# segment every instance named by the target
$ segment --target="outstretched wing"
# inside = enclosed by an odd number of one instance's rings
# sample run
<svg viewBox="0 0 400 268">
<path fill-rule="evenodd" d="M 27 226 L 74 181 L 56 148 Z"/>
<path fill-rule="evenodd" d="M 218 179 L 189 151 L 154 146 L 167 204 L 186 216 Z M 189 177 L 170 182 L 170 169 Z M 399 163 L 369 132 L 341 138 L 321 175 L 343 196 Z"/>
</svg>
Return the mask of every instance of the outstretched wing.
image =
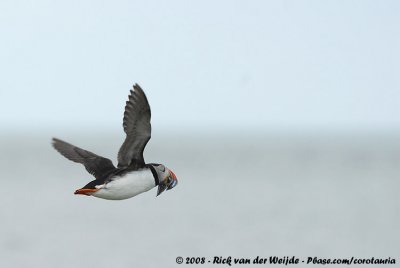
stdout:
<svg viewBox="0 0 400 268">
<path fill-rule="evenodd" d="M 116 169 L 112 163 L 111 160 L 97 155 L 93 153 L 80 148 L 68 143 L 56 138 L 53 138 L 53 147 L 66 158 L 72 161 L 83 164 L 88 172 L 93 175 L 96 179 L 101 180 L 106 179 L 109 174 Z"/>
<path fill-rule="evenodd" d="M 118 156 L 118 167 L 129 167 L 136 169 L 143 167 L 145 164 L 143 154 L 144 149 L 151 136 L 151 123 L 150 125 L 151 114 L 150 107 L 145 94 L 138 84 L 135 84 L 130 92 L 129 99 L 126 103 L 123 121 L 123 127 L 126 134 L 126 138 L 119 151 Z"/>
</svg>

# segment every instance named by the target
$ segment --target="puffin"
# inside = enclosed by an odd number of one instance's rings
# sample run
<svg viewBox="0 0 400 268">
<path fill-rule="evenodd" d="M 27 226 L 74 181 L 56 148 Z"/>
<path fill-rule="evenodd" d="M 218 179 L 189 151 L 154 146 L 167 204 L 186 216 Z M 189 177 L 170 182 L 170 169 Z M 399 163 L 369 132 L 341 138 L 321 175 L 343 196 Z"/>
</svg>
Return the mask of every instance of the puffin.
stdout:
<svg viewBox="0 0 400 268">
<path fill-rule="evenodd" d="M 123 129 L 126 135 L 125 139 L 118 152 L 118 164 L 116 168 L 110 159 L 95 154 L 89 151 L 80 148 L 57 138 L 52 138 L 52 145 L 61 155 L 74 162 L 82 164 L 85 168 L 95 179 L 73 193 L 80 195 L 92 196 L 109 200 L 121 200 L 130 198 L 150 190 L 158 186 L 157 197 L 166 190 L 170 190 L 176 186 L 178 182 L 177 178 L 173 171 L 162 164 L 152 163 L 145 164 L 143 153 L 146 145 L 151 137 L 151 110 L 146 96 L 142 88 L 135 83 L 126 102 L 123 118 Z"/>
</svg>

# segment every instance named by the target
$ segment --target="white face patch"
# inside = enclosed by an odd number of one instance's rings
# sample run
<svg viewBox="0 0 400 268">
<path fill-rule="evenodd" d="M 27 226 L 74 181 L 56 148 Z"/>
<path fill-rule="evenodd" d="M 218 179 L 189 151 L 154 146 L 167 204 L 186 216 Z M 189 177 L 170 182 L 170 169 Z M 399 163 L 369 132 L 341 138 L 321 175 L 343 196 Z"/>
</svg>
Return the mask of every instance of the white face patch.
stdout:
<svg viewBox="0 0 400 268">
<path fill-rule="evenodd" d="M 156 170 L 159 180 L 163 181 L 170 176 L 169 171 L 164 165 L 160 164 L 158 166 L 154 166 L 155 171 Z"/>
</svg>

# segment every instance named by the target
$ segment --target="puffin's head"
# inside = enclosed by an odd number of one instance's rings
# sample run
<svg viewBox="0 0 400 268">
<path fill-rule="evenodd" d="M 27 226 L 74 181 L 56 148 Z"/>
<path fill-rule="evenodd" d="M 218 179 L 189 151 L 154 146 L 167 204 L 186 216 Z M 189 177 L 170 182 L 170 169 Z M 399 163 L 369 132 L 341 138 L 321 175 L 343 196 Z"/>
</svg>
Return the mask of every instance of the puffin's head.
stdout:
<svg viewBox="0 0 400 268">
<path fill-rule="evenodd" d="M 176 176 L 173 171 L 165 167 L 164 165 L 160 164 L 151 164 L 152 168 L 153 167 L 157 174 L 159 183 L 158 187 L 157 196 L 159 195 L 166 190 L 169 190 L 173 188 L 177 185 L 178 181 Z"/>
</svg>

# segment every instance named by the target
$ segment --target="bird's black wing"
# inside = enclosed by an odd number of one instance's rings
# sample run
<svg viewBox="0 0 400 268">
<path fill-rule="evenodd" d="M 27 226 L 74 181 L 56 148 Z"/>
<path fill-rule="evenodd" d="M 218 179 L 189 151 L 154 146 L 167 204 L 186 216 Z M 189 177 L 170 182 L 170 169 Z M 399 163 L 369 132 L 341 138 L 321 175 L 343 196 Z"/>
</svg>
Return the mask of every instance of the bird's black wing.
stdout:
<svg viewBox="0 0 400 268">
<path fill-rule="evenodd" d="M 119 151 L 118 156 L 118 168 L 124 168 L 129 167 L 133 169 L 137 169 L 145 166 L 143 155 L 144 148 L 151 137 L 151 126 L 150 121 L 151 117 L 151 113 L 149 104 L 145 94 L 139 85 L 135 84 L 130 92 L 129 99 L 126 103 L 123 121 L 123 127 L 126 134 L 126 138 Z"/>
<path fill-rule="evenodd" d="M 88 172 L 94 176 L 98 180 L 105 180 L 109 174 L 116 170 L 110 159 L 105 158 L 97 155 L 91 152 L 85 150 L 63 141 L 53 137 L 53 147 L 66 158 L 72 161 L 83 164 Z"/>
</svg>

